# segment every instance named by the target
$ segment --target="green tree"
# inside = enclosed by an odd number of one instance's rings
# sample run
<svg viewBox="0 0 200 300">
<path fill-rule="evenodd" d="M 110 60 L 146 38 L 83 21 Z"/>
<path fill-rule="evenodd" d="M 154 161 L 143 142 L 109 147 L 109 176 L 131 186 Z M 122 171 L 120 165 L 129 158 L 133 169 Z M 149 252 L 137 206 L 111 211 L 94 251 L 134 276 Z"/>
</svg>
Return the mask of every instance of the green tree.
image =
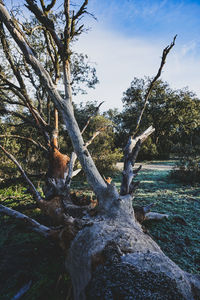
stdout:
<svg viewBox="0 0 200 300">
<path fill-rule="evenodd" d="M 175 150 L 177 144 L 184 141 L 184 143 L 189 143 L 195 132 L 194 130 L 200 126 L 199 114 L 200 108 L 200 101 L 195 95 L 187 89 L 175 90 L 171 89 L 168 83 L 159 80 L 155 84 L 152 90 L 149 98 L 141 125 L 141 129 L 145 128 L 147 124 L 152 123 L 155 129 L 154 135 L 148 141 L 144 146 L 139 157 L 146 158 L 168 158 Z M 138 116 L 138 112 L 143 108 L 143 100 L 149 85 L 150 78 L 140 79 L 134 78 L 129 88 L 125 92 L 122 100 L 124 104 L 124 109 L 121 115 L 120 114 L 122 125 L 121 130 L 118 134 L 127 134 L 132 131 L 134 131 Z"/>
<path fill-rule="evenodd" d="M 95 115 L 91 120 L 86 132 L 83 134 L 84 140 L 89 140 L 96 132 L 101 131 L 101 134 L 98 135 L 93 142 L 89 147 L 90 153 L 91 153 L 96 165 L 101 172 L 106 172 L 110 171 L 115 168 L 116 163 L 122 159 L 122 153 L 121 148 L 117 148 L 114 143 L 115 139 L 115 130 L 116 124 L 112 121 L 110 119 L 106 113 L 100 114 L 102 113 L 96 111 L 98 106 L 96 101 L 92 102 L 87 102 L 84 106 L 81 102 L 79 107 L 77 104 L 75 107 L 75 115 L 78 122 L 80 128 L 83 128 L 87 121 L 89 117 Z"/>
<path fill-rule="evenodd" d="M 4 125 L 0 133 L 0 139 L 6 140 L 7 149 L 14 154 L 18 154 L 18 159 L 26 168 L 30 173 L 39 174 L 43 173 L 47 166 L 48 160 L 48 152 L 52 134 L 55 127 L 55 109 L 45 88 L 42 84 L 40 80 L 31 69 L 21 53 L 16 50 L 16 46 L 13 40 L 6 33 L 1 23 L 0 26 L 0 37 L 1 41 L 0 54 L 0 82 L 1 86 L 0 95 L 1 99 L 0 106 L 0 117 L 1 121 Z M 48 71 L 55 85 L 60 87 L 63 80 L 63 71 L 60 59 L 60 55 L 55 43 L 50 33 L 41 26 L 37 18 L 34 17 L 29 20 L 25 20 L 21 25 L 26 34 L 27 42 L 31 45 L 40 60 Z M 86 93 L 85 87 L 94 88 L 98 81 L 94 65 L 89 62 L 87 55 L 75 53 L 70 51 L 71 80 L 72 94 L 81 94 Z M 62 14 L 58 13 L 53 16 L 55 22 L 60 30 L 64 26 L 64 22 Z M 62 125 L 60 128 L 60 147 L 65 149 L 66 153 L 70 153 L 70 147 L 64 143 Z M 63 88 L 58 88 L 61 95 L 64 93 Z M 4 169 L 5 175 L 8 168 Z M 47 160 L 41 159 L 43 156 Z M 60 118 L 60 124 L 63 124 Z"/>
</svg>

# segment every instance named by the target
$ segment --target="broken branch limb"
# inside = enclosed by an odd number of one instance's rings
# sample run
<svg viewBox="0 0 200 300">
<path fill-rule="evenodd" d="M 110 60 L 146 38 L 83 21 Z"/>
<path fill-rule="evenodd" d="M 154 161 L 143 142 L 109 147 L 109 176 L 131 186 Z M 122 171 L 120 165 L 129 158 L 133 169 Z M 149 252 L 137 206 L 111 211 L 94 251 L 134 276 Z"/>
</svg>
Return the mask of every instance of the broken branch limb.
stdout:
<svg viewBox="0 0 200 300">
<path fill-rule="evenodd" d="M 164 218 L 168 218 L 170 216 L 166 214 L 163 214 L 155 212 L 149 212 L 145 214 L 145 220 L 160 220 Z"/>
<path fill-rule="evenodd" d="M 149 128 L 148 128 L 141 134 L 137 137 L 133 138 L 134 137 L 130 136 L 127 144 L 124 149 L 124 156 L 125 158 L 124 163 L 124 167 L 121 187 L 120 191 L 120 195 L 125 195 L 129 193 L 132 193 L 138 185 L 132 184 L 132 181 L 134 177 L 136 177 L 142 166 L 135 170 L 133 170 L 133 168 L 142 143 L 148 138 L 148 136 L 152 134 L 155 130 L 151 125 Z"/>
<path fill-rule="evenodd" d="M 155 83 L 161 75 L 162 70 L 166 62 L 166 59 L 168 54 L 175 44 L 175 42 L 177 35 L 175 35 L 171 44 L 169 45 L 163 50 L 162 57 L 161 61 L 160 66 L 156 75 L 150 83 L 149 87 L 146 94 L 144 98 L 144 104 L 139 116 L 137 122 L 134 135 L 136 134 L 140 125 L 142 117 L 146 107 L 147 103 L 148 100 Z"/>
<path fill-rule="evenodd" d="M 83 134 L 87 128 L 91 120 L 98 114 L 100 106 L 105 102 L 103 100 L 95 109 L 94 113 L 89 117 L 87 122 L 83 129 L 82 129 L 81 133 L 83 136 Z"/>
<path fill-rule="evenodd" d="M 52 234 L 53 230 L 46 226 L 42 225 L 33 219 L 17 211 L 10 208 L 6 207 L 2 205 L 0 205 L 0 212 L 1 214 L 5 214 L 7 215 L 23 221 L 28 225 L 30 226 L 32 230 L 36 232 L 45 237 L 49 237 L 53 235 Z"/>
<path fill-rule="evenodd" d="M 66 179 L 66 184 L 68 188 L 70 188 L 71 180 L 73 176 L 73 170 L 75 162 L 77 158 L 77 156 L 75 152 L 72 152 L 70 159 L 68 174 L 67 178 Z"/>
</svg>

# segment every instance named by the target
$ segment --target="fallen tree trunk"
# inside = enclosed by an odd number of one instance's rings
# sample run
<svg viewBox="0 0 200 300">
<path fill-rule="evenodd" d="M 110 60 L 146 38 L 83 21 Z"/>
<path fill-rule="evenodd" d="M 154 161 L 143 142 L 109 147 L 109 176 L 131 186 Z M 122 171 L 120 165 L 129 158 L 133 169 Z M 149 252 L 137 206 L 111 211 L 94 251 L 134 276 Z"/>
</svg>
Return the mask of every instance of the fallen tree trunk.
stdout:
<svg viewBox="0 0 200 300">
<path fill-rule="evenodd" d="M 120 200 L 119 208 L 117 206 L 118 213 L 103 215 L 101 214 L 92 218 L 93 225 L 85 228 L 80 231 L 72 242 L 66 258 L 65 265 L 70 274 L 72 281 L 74 293 L 74 299 L 189 299 L 200 299 L 200 276 L 190 275 L 183 271 L 164 254 L 156 243 L 146 234 L 144 234 L 140 224 L 135 221 L 133 217 L 133 211 L 129 200 Z M 126 212 L 124 212 L 124 206 L 126 206 Z"/>
</svg>

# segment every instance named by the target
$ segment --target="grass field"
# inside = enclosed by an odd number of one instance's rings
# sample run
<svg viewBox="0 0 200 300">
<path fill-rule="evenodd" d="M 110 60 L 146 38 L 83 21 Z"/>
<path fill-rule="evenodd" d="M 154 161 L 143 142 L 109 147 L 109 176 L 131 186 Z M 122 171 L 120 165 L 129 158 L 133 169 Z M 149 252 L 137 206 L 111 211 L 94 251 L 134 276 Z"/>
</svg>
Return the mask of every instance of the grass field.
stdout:
<svg viewBox="0 0 200 300">
<path fill-rule="evenodd" d="M 161 221 L 149 221 L 144 224 L 149 233 L 160 246 L 164 252 L 182 268 L 189 272 L 200 273 L 200 184 L 193 187 L 172 181 L 169 177 L 169 171 L 151 170 L 144 170 L 139 174 L 137 178 L 141 183 L 137 191 L 133 204 L 135 206 L 141 206 L 153 203 L 155 204 L 153 211 L 165 213 L 170 215 L 169 219 L 164 219 Z M 0 253 L 1 257 L 0 264 L 0 299 L 4 300 L 11 299 L 18 291 L 22 286 L 31 280 L 31 287 L 23 299 L 30 300 L 57 299 L 61 300 L 66 299 L 67 293 L 67 286 L 69 282 L 69 278 L 64 269 L 63 258 L 62 253 L 59 248 L 50 241 L 46 241 L 35 233 L 30 233 L 28 229 L 22 223 L 5 216 L 0 216 Z M 24 193 L 25 188 L 19 183 L 8 187 L 1 184 L 0 191 L 0 197 L 1 203 L 31 216 L 43 223 L 49 225 L 50 220 L 46 217 L 40 215 L 40 211 L 37 208 L 30 195 Z M 82 193 L 88 193 L 88 186 L 86 181 L 81 181 L 77 178 L 73 183 L 72 188 Z M 121 174 L 117 173 L 113 176 L 113 180 L 118 188 L 120 185 Z"/>
</svg>

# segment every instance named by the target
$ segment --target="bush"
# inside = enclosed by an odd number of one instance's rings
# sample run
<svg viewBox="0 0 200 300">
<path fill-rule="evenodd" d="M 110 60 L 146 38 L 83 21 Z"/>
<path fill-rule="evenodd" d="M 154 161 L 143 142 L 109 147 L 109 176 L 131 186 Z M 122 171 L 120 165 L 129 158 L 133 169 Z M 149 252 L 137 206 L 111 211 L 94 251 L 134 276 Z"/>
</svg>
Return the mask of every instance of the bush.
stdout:
<svg viewBox="0 0 200 300">
<path fill-rule="evenodd" d="M 190 156 L 188 157 L 181 158 L 181 159 L 177 164 L 175 168 L 171 173 L 171 177 L 185 183 L 189 183 L 192 184 L 196 183 L 200 183 L 200 161 L 199 157 Z"/>
<path fill-rule="evenodd" d="M 156 145 L 155 146 L 155 142 L 154 144 L 151 137 L 147 139 L 143 145 L 142 145 L 140 153 L 139 151 L 138 159 L 141 160 L 150 160 L 159 158 L 159 156 Z"/>
<path fill-rule="evenodd" d="M 116 169 L 116 163 L 120 161 L 121 160 L 123 155 L 121 151 L 119 149 L 115 149 L 111 151 L 109 148 L 107 152 L 105 149 L 105 151 L 101 153 L 97 158 L 97 156 L 93 158 L 98 169 L 101 173 L 105 173 L 113 171 Z"/>
</svg>

